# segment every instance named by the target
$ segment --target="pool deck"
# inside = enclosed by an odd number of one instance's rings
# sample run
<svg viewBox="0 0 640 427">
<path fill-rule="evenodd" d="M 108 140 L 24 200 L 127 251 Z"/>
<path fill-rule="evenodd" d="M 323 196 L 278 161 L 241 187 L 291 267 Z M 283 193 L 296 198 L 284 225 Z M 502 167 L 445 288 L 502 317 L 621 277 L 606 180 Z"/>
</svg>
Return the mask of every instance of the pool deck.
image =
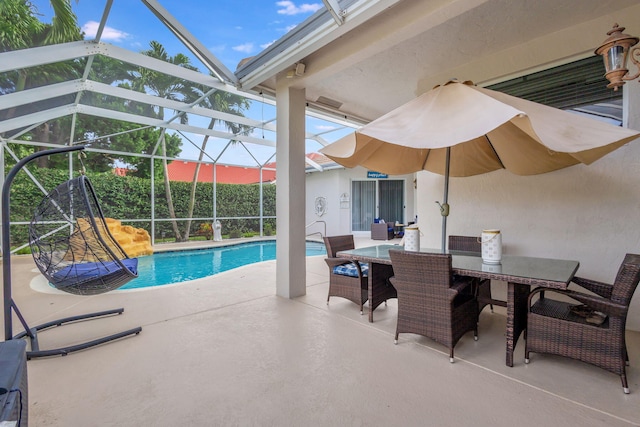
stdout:
<svg viewBox="0 0 640 427">
<path fill-rule="evenodd" d="M 178 285 L 143 290 L 117 291 L 91 297 L 35 292 L 28 285 L 38 273 L 30 256 L 13 256 L 13 298 L 31 326 L 71 315 L 124 307 L 125 314 L 61 327 L 39 333 L 41 348 L 65 346 L 142 325 L 142 334 L 66 356 L 29 360 L 29 421 L 32 426 L 325 426 L 346 425 L 458 426 L 475 425 L 510 426 L 640 426 L 640 332 L 627 332 L 630 366 L 627 371 L 631 395 L 623 394 L 618 376 L 585 364 L 558 357 L 532 354 L 530 365 L 523 364 L 524 340 L 518 342 L 513 369 L 504 366 L 506 318 L 501 308 L 482 311 L 477 343 L 469 333 L 456 345 L 456 362 L 449 363 L 447 350 L 431 340 L 411 334 L 401 334 L 398 345 L 393 344 L 397 306 L 395 299 L 375 310 L 373 324 L 349 301 L 334 297 L 327 306 L 328 270 L 321 256 L 307 258 L 307 295 L 290 300 L 276 296 L 275 261 L 268 261 Z M 356 239 L 357 247 L 380 244 L 367 239 Z M 494 293 L 504 293 L 504 285 L 494 282 Z M 180 249 L 194 245 L 175 244 L 162 249 Z M 16 320 L 13 333 L 22 331 Z"/>
</svg>

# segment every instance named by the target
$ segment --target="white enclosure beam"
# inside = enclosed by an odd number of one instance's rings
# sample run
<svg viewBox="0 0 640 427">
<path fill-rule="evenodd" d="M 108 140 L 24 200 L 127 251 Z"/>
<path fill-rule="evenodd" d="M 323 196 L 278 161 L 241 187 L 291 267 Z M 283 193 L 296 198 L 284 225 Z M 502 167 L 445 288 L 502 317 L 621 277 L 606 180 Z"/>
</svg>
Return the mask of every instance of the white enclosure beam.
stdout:
<svg viewBox="0 0 640 427">
<path fill-rule="evenodd" d="M 335 21 L 338 25 L 342 25 L 344 22 L 343 10 L 340 7 L 337 0 L 323 0 L 324 5 L 328 9 Z"/>
<path fill-rule="evenodd" d="M 75 112 L 79 113 L 102 117 L 150 126 L 175 130 L 178 131 L 192 133 L 225 139 L 233 139 L 254 144 L 271 147 L 275 147 L 275 142 L 271 140 L 242 135 L 236 135 L 231 133 L 189 125 L 181 124 L 177 122 L 169 122 L 162 120 L 111 110 L 84 105 L 78 105 Z"/>
<path fill-rule="evenodd" d="M 221 62 L 195 37 L 177 20 L 164 8 L 156 0 L 141 0 L 160 20 L 216 77 L 223 82 L 230 82 L 234 84 L 238 81 L 235 75 Z"/>
</svg>

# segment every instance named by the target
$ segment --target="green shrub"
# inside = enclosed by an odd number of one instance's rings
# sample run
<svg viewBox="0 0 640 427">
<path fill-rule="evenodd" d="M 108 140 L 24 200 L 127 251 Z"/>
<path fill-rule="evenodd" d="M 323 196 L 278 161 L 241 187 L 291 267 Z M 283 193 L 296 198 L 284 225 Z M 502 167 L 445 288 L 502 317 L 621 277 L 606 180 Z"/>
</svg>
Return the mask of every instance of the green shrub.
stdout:
<svg viewBox="0 0 640 427">
<path fill-rule="evenodd" d="M 105 216 L 118 219 L 134 219 L 151 218 L 151 180 L 132 176 L 118 176 L 110 172 L 89 172 L 87 174 L 92 183 Z M 216 189 L 217 205 L 216 217 L 256 217 L 260 215 L 260 186 L 256 184 L 245 185 L 229 184 L 218 184 Z M 16 222 L 27 222 L 31 220 L 34 207 L 38 206 L 43 197 L 42 193 L 26 174 L 22 173 L 17 175 L 11 190 L 11 221 Z M 213 183 L 198 183 L 193 218 L 213 218 Z M 33 166 L 29 169 L 48 192 L 70 178 L 67 170 L 40 168 Z M 234 238 L 238 238 L 247 233 L 260 234 L 260 220 L 256 218 L 222 219 L 223 231 L 235 231 Z M 187 217 L 191 186 L 189 182 L 171 182 L 171 192 L 177 217 Z M 169 219 L 169 214 L 166 199 L 164 181 L 155 180 L 155 219 Z M 275 216 L 275 185 L 263 185 L 263 216 Z M 171 221 L 158 221 L 155 225 L 156 242 L 170 242 L 175 240 Z M 28 226 L 13 224 L 11 228 L 11 242 L 14 247 L 26 243 L 28 239 Z M 209 229 L 199 230 L 200 221 L 193 221 L 190 231 L 192 237 L 211 239 Z M 151 221 L 126 223 L 151 232 Z M 265 230 L 271 222 L 271 235 L 274 229 L 275 219 L 271 217 L 264 222 Z M 180 232 L 184 232 L 185 220 L 177 220 Z"/>
<path fill-rule="evenodd" d="M 264 225 L 263 234 L 266 236 L 270 236 L 274 235 L 274 230 L 272 225 L 268 223 L 267 223 L 265 224 Z"/>
<path fill-rule="evenodd" d="M 229 238 L 239 238 L 243 237 L 243 235 L 241 231 L 237 229 L 232 229 L 234 230 L 230 230 L 229 234 Z"/>
<path fill-rule="evenodd" d="M 209 223 L 201 223 L 196 233 L 196 236 L 204 236 L 207 240 L 211 240 L 213 237 L 213 229 L 211 224 Z"/>
<path fill-rule="evenodd" d="M 20 255 L 24 255 L 31 254 L 31 248 L 28 246 L 27 246 L 15 252 L 15 254 Z"/>
</svg>

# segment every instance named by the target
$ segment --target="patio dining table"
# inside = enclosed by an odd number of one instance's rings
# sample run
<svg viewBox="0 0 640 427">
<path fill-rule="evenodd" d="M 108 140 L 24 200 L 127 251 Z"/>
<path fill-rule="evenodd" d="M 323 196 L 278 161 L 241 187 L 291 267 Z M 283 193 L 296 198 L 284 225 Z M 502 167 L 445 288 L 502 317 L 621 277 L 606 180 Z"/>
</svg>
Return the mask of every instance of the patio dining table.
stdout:
<svg viewBox="0 0 640 427">
<path fill-rule="evenodd" d="M 448 251 L 452 256 L 452 268 L 454 274 L 485 279 L 505 281 L 508 285 L 507 300 L 506 349 L 506 365 L 512 368 L 514 350 L 520 334 L 526 329 L 527 319 L 527 299 L 531 286 L 540 286 L 555 289 L 566 289 L 579 267 L 579 261 L 507 255 L 502 255 L 501 264 L 485 264 L 477 253 L 458 251 Z M 379 291 L 389 294 L 389 290 L 379 285 L 382 281 L 380 275 L 385 274 L 388 279 L 393 273 L 389 253 L 390 249 L 403 250 L 403 247 L 396 245 L 380 245 L 338 252 L 338 256 L 357 261 L 369 263 L 369 322 L 373 321 L 373 311 L 377 305 L 371 303 L 381 299 Z M 421 248 L 420 252 L 441 253 L 438 249 Z M 377 285 L 372 281 L 376 278 Z"/>
</svg>

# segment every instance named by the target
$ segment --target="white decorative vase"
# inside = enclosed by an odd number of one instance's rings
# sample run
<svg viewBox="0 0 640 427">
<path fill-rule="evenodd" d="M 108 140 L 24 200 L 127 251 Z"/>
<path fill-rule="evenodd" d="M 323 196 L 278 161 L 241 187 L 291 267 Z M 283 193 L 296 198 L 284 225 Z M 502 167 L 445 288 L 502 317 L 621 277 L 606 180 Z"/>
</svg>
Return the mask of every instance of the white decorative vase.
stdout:
<svg viewBox="0 0 640 427">
<path fill-rule="evenodd" d="M 406 227 L 404 237 L 404 249 L 407 251 L 413 251 L 418 252 L 420 249 L 420 230 L 416 227 Z"/>
<path fill-rule="evenodd" d="M 481 237 L 482 255 L 483 263 L 490 264 L 500 264 L 502 253 L 502 242 L 500 230 L 492 229 L 483 230 Z"/>
</svg>

